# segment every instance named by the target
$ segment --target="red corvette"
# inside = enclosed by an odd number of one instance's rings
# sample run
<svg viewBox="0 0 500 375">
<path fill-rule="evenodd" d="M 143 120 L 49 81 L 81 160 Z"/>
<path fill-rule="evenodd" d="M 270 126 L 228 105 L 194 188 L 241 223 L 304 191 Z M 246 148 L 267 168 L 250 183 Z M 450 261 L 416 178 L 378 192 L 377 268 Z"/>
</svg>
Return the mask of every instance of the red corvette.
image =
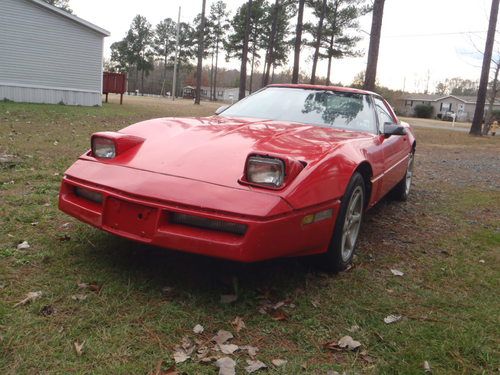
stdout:
<svg viewBox="0 0 500 375">
<path fill-rule="evenodd" d="M 410 190 L 416 141 L 409 124 L 401 123 L 385 100 L 375 93 L 346 88 L 302 85 L 271 85 L 227 108 L 221 108 L 215 116 L 203 118 L 167 118 L 148 120 L 117 131 L 92 134 L 91 149 L 84 154 L 66 171 L 60 191 L 59 206 L 62 211 L 98 228 L 126 238 L 166 248 L 245 262 L 253 262 L 277 257 L 322 254 L 326 266 L 335 271 L 344 270 L 352 260 L 364 212 L 390 192 L 399 199 L 406 200 Z"/>
</svg>

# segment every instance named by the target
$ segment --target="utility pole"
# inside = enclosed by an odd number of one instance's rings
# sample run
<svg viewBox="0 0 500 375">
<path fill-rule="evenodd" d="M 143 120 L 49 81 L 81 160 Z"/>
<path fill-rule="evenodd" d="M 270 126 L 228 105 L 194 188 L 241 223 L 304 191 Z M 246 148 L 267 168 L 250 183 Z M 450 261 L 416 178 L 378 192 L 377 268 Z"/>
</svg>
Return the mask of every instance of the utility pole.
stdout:
<svg viewBox="0 0 500 375">
<path fill-rule="evenodd" d="M 180 27 L 181 7 L 179 7 L 178 18 L 177 26 L 176 39 L 175 55 L 174 66 L 173 76 L 172 93 L 172 99 L 174 102 L 176 95 L 177 72 L 178 59 L 179 49 Z"/>
<path fill-rule="evenodd" d="M 484 114 L 491 63 L 497 23 L 500 0 L 492 0 L 488 31 L 483 60 L 482 70 L 478 92 L 475 112 L 469 134 L 478 136 L 482 136 L 482 125 Z"/>
</svg>

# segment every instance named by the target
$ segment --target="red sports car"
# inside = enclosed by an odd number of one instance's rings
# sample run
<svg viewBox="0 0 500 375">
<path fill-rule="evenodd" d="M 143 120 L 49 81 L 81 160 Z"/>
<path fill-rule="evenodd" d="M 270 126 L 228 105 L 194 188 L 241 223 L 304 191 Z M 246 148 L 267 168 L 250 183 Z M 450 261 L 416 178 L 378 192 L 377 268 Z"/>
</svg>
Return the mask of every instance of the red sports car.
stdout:
<svg viewBox="0 0 500 375">
<path fill-rule="evenodd" d="M 416 141 L 409 125 L 400 122 L 387 102 L 377 94 L 349 88 L 302 85 L 271 85 L 229 107 L 219 109 L 216 116 L 201 118 L 161 118 L 138 123 L 116 132 L 94 133 L 91 138 L 91 149 L 80 157 L 65 173 L 60 191 L 59 206 L 62 211 L 98 228 L 122 237 L 166 248 L 245 262 L 253 262 L 277 257 L 322 254 L 324 265 L 334 271 L 344 270 L 352 260 L 364 212 L 390 192 L 399 199 L 406 200 L 410 190 Z"/>
</svg>

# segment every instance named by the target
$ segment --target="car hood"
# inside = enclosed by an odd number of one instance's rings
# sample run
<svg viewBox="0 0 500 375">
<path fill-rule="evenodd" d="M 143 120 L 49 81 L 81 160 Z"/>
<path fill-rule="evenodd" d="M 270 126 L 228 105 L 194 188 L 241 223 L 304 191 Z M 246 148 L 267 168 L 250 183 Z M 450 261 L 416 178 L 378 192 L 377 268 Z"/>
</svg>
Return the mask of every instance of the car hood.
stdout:
<svg viewBox="0 0 500 375">
<path fill-rule="evenodd" d="M 144 138 L 144 142 L 133 156 L 118 163 L 128 167 L 203 181 L 226 186 L 242 188 L 237 180 L 242 176 L 246 159 L 250 153 L 257 153 L 288 156 L 312 165 L 320 160 L 333 148 L 342 143 L 371 136 L 369 134 L 294 123 L 252 119 L 230 118 L 215 116 L 206 118 L 166 118 L 150 120 L 133 125 L 121 130 L 122 133 L 134 135 Z"/>
</svg>

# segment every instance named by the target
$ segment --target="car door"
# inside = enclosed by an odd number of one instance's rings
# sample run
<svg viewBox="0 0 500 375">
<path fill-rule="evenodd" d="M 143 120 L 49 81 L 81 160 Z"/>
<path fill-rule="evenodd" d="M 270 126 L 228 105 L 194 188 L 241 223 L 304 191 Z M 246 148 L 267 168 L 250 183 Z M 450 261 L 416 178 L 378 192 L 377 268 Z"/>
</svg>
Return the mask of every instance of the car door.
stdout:
<svg viewBox="0 0 500 375">
<path fill-rule="evenodd" d="M 383 151 L 384 163 L 384 171 L 382 185 L 382 195 L 384 195 L 394 187 L 405 176 L 409 151 L 408 146 L 407 136 L 402 136 L 394 135 L 386 138 L 384 135 L 384 124 L 388 122 L 391 123 L 396 123 L 396 120 L 389 109 L 387 103 L 380 97 L 374 96 L 373 98 L 378 121 L 381 146 Z"/>
</svg>

